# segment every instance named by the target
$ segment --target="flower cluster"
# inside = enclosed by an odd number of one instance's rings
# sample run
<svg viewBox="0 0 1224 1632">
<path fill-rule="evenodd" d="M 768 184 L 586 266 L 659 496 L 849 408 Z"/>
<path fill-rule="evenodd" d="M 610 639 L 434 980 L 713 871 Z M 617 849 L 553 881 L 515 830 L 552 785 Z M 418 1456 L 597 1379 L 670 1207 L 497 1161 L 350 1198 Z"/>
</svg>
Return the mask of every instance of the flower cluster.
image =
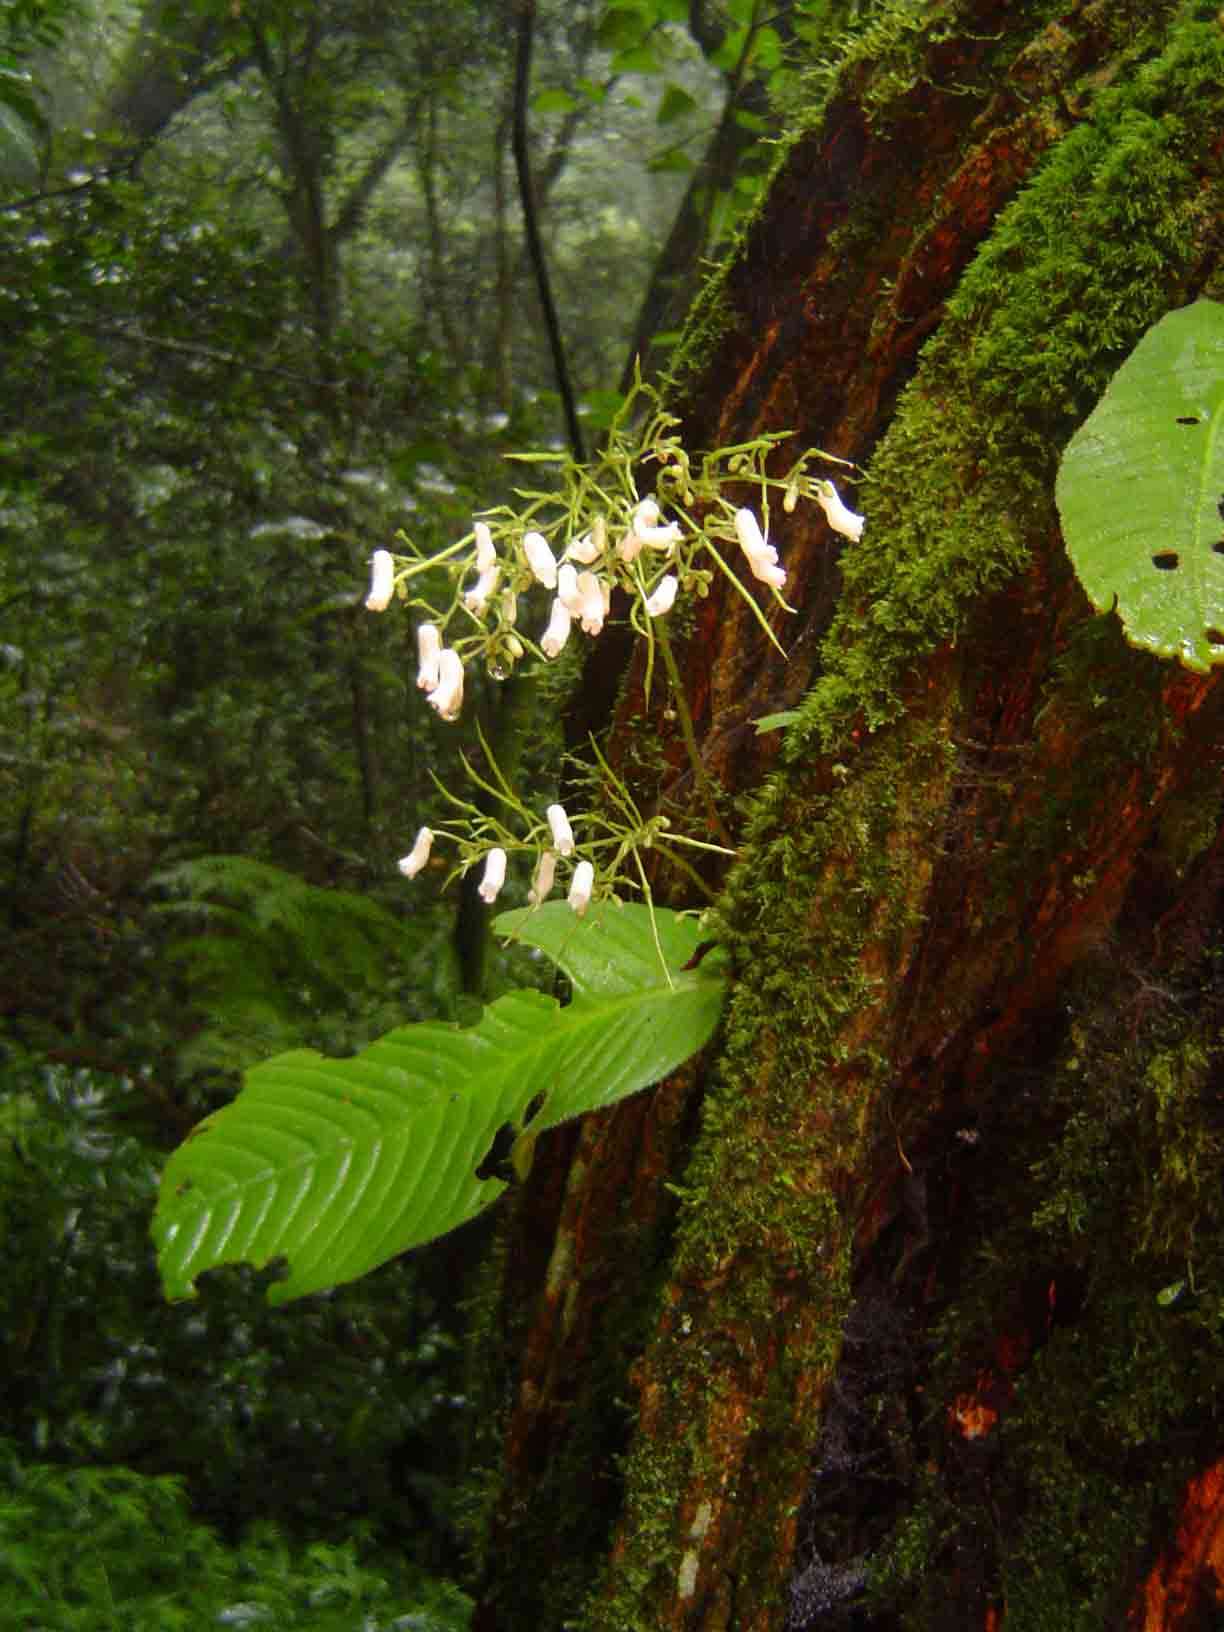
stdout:
<svg viewBox="0 0 1224 1632">
<path fill-rule="evenodd" d="M 554 803 L 548 807 L 546 814 L 553 844 L 539 854 L 529 895 L 530 905 L 539 905 L 552 893 L 555 882 L 558 857 L 569 858 L 575 854 L 575 840 L 568 816 L 562 804 Z M 507 847 L 499 843 L 484 851 L 484 867 L 477 893 L 488 906 L 495 902 L 505 883 L 508 859 Z M 567 899 L 572 910 L 579 915 L 584 914 L 592 898 L 595 874 L 594 863 L 582 858 L 575 863 Z M 435 834 L 429 827 L 422 827 L 418 832 L 411 851 L 397 862 L 399 870 L 406 878 L 412 879 L 425 868 L 431 855 Z"/>
<path fill-rule="evenodd" d="M 630 623 L 646 640 L 646 685 L 650 686 L 656 642 L 662 649 L 697 782 L 713 808 L 704 766 L 700 764 L 664 622 L 682 595 L 704 597 L 716 573 L 723 574 L 775 646 L 779 644 L 756 591 L 737 571 L 723 545 L 737 546 L 749 579 L 765 586 L 780 609 L 788 574 L 769 535 L 769 494 L 783 489 L 782 509 L 790 515 L 800 497 L 817 502 L 834 531 L 858 541 L 865 523 L 845 505 L 832 481 L 808 475 L 808 461 L 830 457 L 809 449 L 782 478 L 768 474 L 766 462 L 786 434 L 769 435 L 692 460 L 652 390 L 639 382 L 627 399 L 598 464 L 583 467 L 563 459 L 561 492 L 516 489 L 523 511 L 501 507 L 476 520 L 469 535 L 435 554 L 374 551 L 367 609 L 383 612 L 396 596 L 425 613 L 417 628 L 418 685 L 441 720 L 457 721 L 463 708 L 466 665 L 481 660 L 492 678 L 503 678 L 529 653 L 549 662 L 561 655 L 577 628 L 590 639 L 602 633 L 617 592 L 625 598 Z M 577 856 L 570 822 L 560 804 L 546 812 L 551 844 L 535 838 L 544 831 L 497 775 L 496 797 L 513 806 L 528 826 L 525 840 L 487 821 L 480 810 L 449 797 L 464 810 L 469 839 L 458 834 L 464 871 L 484 859 L 479 895 L 491 904 L 504 886 L 510 852 L 531 847 L 537 856 L 529 899 L 538 905 L 554 888 L 558 859 L 573 862 L 569 904 L 581 914 L 592 899 L 596 870 L 591 856 Z M 604 894 L 614 889 L 617 867 L 659 836 L 634 809 L 622 831 L 603 833 L 595 845 L 615 847 L 608 865 L 601 861 Z M 543 589 L 551 598 L 534 639 L 519 622 L 520 602 Z M 426 866 L 435 834 L 423 827 L 399 869 L 411 879 Z M 449 602 L 435 603 L 423 595 L 426 573 L 430 586 L 450 582 Z M 727 487 L 756 490 L 756 508 L 730 501 Z M 655 405 L 640 431 L 629 431 L 642 396 Z M 640 494 L 640 472 L 656 465 L 655 494 Z M 522 455 L 520 459 L 558 461 L 551 455 Z M 670 843 L 700 843 L 671 834 Z"/>
<path fill-rule="evenodd" d="M 475 571 L 475 583 L 456 595 L 455 609 L 484 631 L 445 645 L 443 631 L 451 617 L 439 612 L 418 627 L 418 684 L 439 716 L 448 721 L 459 718 L 464 697 L 464 648 L 481 647 L 495 675 L 507 673 L 532 644 L 517 631 L 519 597 L 536 583 L 555 595 L 536 648 L 546 660 L 554 660 L 568 643 L 575 623 L 589 637 L 599 636 L 610 611 L 613 589 L 628 591 L 638 627 L 670 613 L 683 586 L 705 594 L 710 574 L 698 565 L 704 547 L 728 570 L 709 540 L 726 534 L 726 518 L 717 516 L 690 530 L 676 520 L 664 522 L 657 498 L 637 499 L 616 541 L 607 517 L 600 515 L 589 529 L 565 542 L 559 558 L 543 532 L 529 528 L 516 537 L 510 528 L 501 529 L 511 548 L 500 557 L 489 523 L 478 519 L 470 536 L 475 552 L 465 559 L 468 540 L 430 560 L 398 570 L 392 553 L 380 549 L 374 553 L 367 609 L 385 611 L 397 590 L 421 569 L 449 560 L 457 580 Z M 730 515 L 731 528 L 751 575 L 780 597 L 787 575 L 754 510 L 741 506 Z M 864 521 L 845 506 L 831 481 L 810 482 L 811 494 L 823 508 L 832 527 L 857 541 Z"/>
</svg>

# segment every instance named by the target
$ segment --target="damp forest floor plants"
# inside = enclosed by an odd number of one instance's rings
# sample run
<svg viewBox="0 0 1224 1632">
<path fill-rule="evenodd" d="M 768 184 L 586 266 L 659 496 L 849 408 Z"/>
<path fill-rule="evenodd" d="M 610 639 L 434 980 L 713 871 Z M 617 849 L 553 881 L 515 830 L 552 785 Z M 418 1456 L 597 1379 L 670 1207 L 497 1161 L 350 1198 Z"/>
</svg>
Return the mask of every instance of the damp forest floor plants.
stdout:
<svg viewBox="0 0 1224 1632">
<path fill-rule="evenodd" d="M 849 466 L 817 450 L 806 450 L 781 477 L 766 473 L 770 456 L 790 433 L 775 433 L 694 457 L 687 452 L 654 390 L 639 380 L 619 410 L 599 458 L 583 465 L 552 452 L 511 455 L 524 467 L 561 466 L 554 486 L 516 488 L 519 507 L 499 506 L 476 519 L 470 533 L 442 551 L 427 556 L 400 534 L 401 551 L 376 550 L 366 607 L 383 613 L 398 599 L 417 615 L 418 685 L 442 720 L 461 719 L 466 670 L 479 663 L 493 680 L 506 679 L 522 661 L 551 662 L 575 635 L 598 639 L 611 613 L 614 590 L 624 592 L 630 625 L 646 641 L 646 688 L 649 696 L 658 656 L 665 668 L 688 757 L 719 837 L 726 838 L 698 749 L 667 628 L 667 615 L 687 597 L 703 598 L 721 573 L 777 647 L 776 637 L 744 573 L 764 586 L 785 610 L 786 570 L 770 537 L 770 498 L 789 514 L 802 499 L 820 504 L 832 529 L 856 541 L 864 520 L 845 504 L 833 482 L 812 472 L 821 463 Z M 440 788 L 456 817 L 440 828 L 421 827 L 398 867 L 408 879 L 423 871 L 438 837 L 454 844 L 459 875 L 483 865 L 479 894 L 491 905 L 503 887 L 511 855 L 525 855 L 533 869 L 529 903 L 536 907 L 550 895 L 563 868 L 572 910 L 581 916 L 593 899 L 616 899 L 622 889 L 651 901 L 641 851 L 658 849 L 705 894 L 705 887 L 683 853 L 687 849 L 731 854 L 730 848 L 676 832 L 666 816 L 643 817 L 627 789 L 592 743 L 603 799 L 600 808 L 571 814 L 557 803 L 535 813 L 504 779 L 482 737 L 486 775 L 463 760 L 477 803 Z M 752 507 L 727 497 L 729 488 L 742 500 L 745 488 L 755 497 Z"/>
</svg>

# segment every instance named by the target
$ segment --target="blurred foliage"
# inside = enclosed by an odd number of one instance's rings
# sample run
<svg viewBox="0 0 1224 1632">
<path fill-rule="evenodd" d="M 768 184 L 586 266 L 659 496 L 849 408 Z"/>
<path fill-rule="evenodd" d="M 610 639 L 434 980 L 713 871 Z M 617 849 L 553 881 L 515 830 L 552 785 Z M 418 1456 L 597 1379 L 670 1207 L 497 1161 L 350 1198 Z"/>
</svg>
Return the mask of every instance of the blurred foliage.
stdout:
<svg viewBox="0 0 1224 1632">
<path fill-rule="evenodd" d="M 228 1548 L 212 1531 L 193 1520 L 179 1480 L 142 1476 L 124 1468 L 66 1468 L 24 1462 L 10 1443 L 0 1440 L 0 1552 L 6 1577 L 0 1632 L 25 1632 L 36 1626 L 50 1632 L 109 1632 L 119 1624 L 128 1632 L 198 1632 L 218 1627 L 274 1627 L 279 1632 L 457 1632 L 468 1624 L 469 1604 L 460 1592 L 358 1542 L 293 1546 L 268 1522 L 254 1528 L 238 1547 Z"/>
<path fill-rule="evenodd" d="M 408 1557 L 450 1563 L 451 1458 L 464 1413 L 449 1297 L 453 1256 L 420 1254 L 336 1295 L 303 1302 L 286 1318 L 267 1309 L 258 1277 L 225 1271 L 203 1279 L 198 1301 L 169 1307 L 161 1299 L 147 1232 L 157 1170 L 146 1136 L 147 1098 L 130 1082 L 10 1058 L 0 1070 L 0 1287 L 0 1334 L 7 1385 L 3 1430 L 29 1453 L 57 1460 L 125 1464 L 147 1474 L 182 1474 L 196 1509 L 234 1537 L 255 1517 L 270 1517 L 297 1535 L 335 1535 L 356 1520 L 366 1520 Z"/>
<path fill-rule="evenodd" d="M 470 1232 L 332 1296 L 269 1312 L 256 1277 L 220 1271 L 190 1307 L 161 1303 L 146 1232 L 161 1156 L 259 1055 L 301 1043 L 344 1054 L 402 1020 L 464 1017 L 463 983 L 492 998 L 509 983 L 548 979 L 521 951 L 456 955 L 455 912 L 423 878 L 408 892 L 392 864 L 456 778 L 461 739 L 422 703 L 408 623 L 363 611 L 368 556 L 403 527 L 426 548 L 447 545 L 512 490 L 504 453 L 557 438 L 560 418 L 524 247 L 509 150 L 514 30 L 480 0 L 362 0 L 0 0 L 0 322 L 7 371 L 0 424 L 0 891 L 7 936 L 0 962 L 1 1345 L 9 1383 L 0 1428 L 20 1459 L 80 1468 L 14 1472 L 1 1543 L 27 1594 L 10 1625 L 86 1626 L 158 1624 L 357 1625 L 315 1618 L 290 1593 L 281 1541 L 248 1542 L 236 1561 L 191 1532 L 184 1499 L 146 1478 L 182 1477 L 186 1501 L 234 1542 L 254 1520 L 274 1520 L 284 1537 L 338 1539 L 361 1521 L 406 1557 L 452 1567 L 451 1503 L 464 1404 L 456 1378 L 457 1297 L 480 1237 Z M 764 7 L 540 1 L 533 62 L 532 169 L 572 368 L 593 428 L 609 420 L 635 303 L 656 274 L 678 204 L 695 187 L 707 231 L 684 251 L 694 267 L 748 195 L 723 168 L 701 176 L 727 102 L 784 70 Z M 473 709 L 500 758 L 541 783 L 552 773 L 562 677 L 511 700 L 472 676 Z M 311 1587 L 357 1568 L 352 1552 L 293 1568 Z M 767 169 L 763 121 L 740 152 L 754 176 Z M 120 1579 L 127 1549 L 163 1598 Z M 369 1583 L 367 1625 L 393 1625 Z M 190 1613 L 173 1595 L 197 1571 Z"/>
<path fill-rule="evenodd" d="M 347 891 L 318 888 L 264 862 L 241 856 L 206 856 L 183 862 L 155 874 L 151 882 L 172 897 L 154 908 L 187 930 L 165 946 L 165 957 L 177 967 L 185 992 L 204 1017 L 202 1028 L 179 1049 L 180 1063 L 187 1069 L 236 1070 L 258 1058 L 292 1048 L 355 1049 L 405 1021 L 451 1014 L 459 984 L 448 909 L 439 905 L 407 919 L 398 918 L 370 898 Z"/>
</svg>

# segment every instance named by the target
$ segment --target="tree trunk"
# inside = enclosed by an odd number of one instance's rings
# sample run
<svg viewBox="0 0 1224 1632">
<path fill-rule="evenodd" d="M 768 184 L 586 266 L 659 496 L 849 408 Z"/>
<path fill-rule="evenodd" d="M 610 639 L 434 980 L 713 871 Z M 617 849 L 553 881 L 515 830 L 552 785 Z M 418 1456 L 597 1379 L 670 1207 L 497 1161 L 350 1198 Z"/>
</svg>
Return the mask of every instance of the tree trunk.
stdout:
<svg viewBox="0 0 1224 1632">
<path fill-rule="evenodd" d="M 968 0 L 951 7 L 890 6 L 849 52 L 819 117 L 790 147 L 744 249 L 691 319 L 678 404 L 692 449 L 793 428 L 777 470 L 813 444 L 866 468 L 852 502 L 868 516 L 863 542 L 842 553 L 817 509 L 773 518 L 796 618 L 768 614 L 790 658 L 780 661 L 737 599 L 717 592 L 699 606 L 682 667 L 709 774 L 747 810 L 720 911 L 736 974 L 719 1048 L 656 1090 L 544 1142 L 512 1213 L 482 1310 L 491 1442 L 479 1629 L 716 1629 L 1186 1627 L 1216 1591 L 1212 1543 L 1220 1519 L 1223 1086 L 1219 920 L 1224 884 L 1221 685 L 1127 646 L 1114 616 L 1093 616 L 1063 550 L 1052 492 L 1060 452 L 1140 335 L 1168 309 L 1224 289 L 1221 267 L 1224 31 L 1214 6 L 1073 2 L 1051 21 L 1049 6 Z M 674 725 L 629 668 L 612 737 L 626 767 L 642 731 L 662 734 L 676 798 L 686 791 Z M 785 706 L 800 712 L 789 733 L 756 736 L 751 721 Z"/>
</svg>

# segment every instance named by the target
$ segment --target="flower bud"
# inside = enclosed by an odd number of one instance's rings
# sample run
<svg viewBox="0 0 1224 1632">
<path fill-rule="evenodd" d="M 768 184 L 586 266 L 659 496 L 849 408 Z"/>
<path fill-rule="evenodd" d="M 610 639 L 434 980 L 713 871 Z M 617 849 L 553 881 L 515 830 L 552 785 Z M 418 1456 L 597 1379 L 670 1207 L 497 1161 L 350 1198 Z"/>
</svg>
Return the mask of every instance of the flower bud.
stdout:
<svg viewBox="0 0 1224 1632">
<path fill-rule="evenodd" d="M 580 610 L 580 596 L 578 588 L 578 574 L 576 569 L 570 562 L 563 562 L 558 570 L 557 583 L 557 596 L 560 601 L 572 615 L 578 615 Z"/>
<path fill-rule="evenodd" d="M 478 521 L 474 525 L 474 534 L 476 546 L 476 567 L 479 574 L 484 575 L 490 572 L 496 564 L 496 553 L 490 529 L 486 523 Z"/>
<path fill-rule="evenodd" d="M 542 854 L 535 870 L 531 888 L 528 894 L 529 905 L 537 906 L 545 900 L 552 890 L 555 878 L 556 856 L 552 851 L 546 851 Z"/>
<path fill-rule="evenodd" d="M 547 658 L 555 658 L 565 646 L 571 631 L 571 613 L 559 598 L 554 600 L 549 623 L 541 639 L 541 649 Z"/>
<path fill-rule="evenodd" d="M 568 904 L 577 915 L 582 916 L 589 906 L 592 894 L 594 878 L 593 864 L 585 860 L 578 863 L 574 873 L 568 897 Z"/>
<path fill-rule="evenodd" d="M 500 567 L 495 560 L 492 565 L 481 573 L 476 585 L 464 595 L 464 607 L 474 615 L 478 615 L 483 611 L 495 588 L 500 575 Z"/>
<path fill-rule="evenodd" d="M 426 691 L 433 691 L 439 683 L 438 661 L 442 646 L 440 633 L 436 626 L 429 622 L 418 626 L 417 634 L 418 660 L 419 664 L 417 682 L 419 688 Z"/>
<path fill-rule="evenodd" d="M 371 558 L 372 580 L 364 605 L 368 610 L 378 612 L 386 610 L 394 593 L 394 559 L 390 552 L 381 549 L 375 551 Z"/>
<path fill-rule="evenodd" d="M 507 859 L 506 850 L 497 846 L 488 852 L 483 878 L 477 892 L 486 904 L 493 904 L 505 882 Z"/>
<path fill-rule="evenodd" d="M 427 827 L 422 827 L 418 832 L 410 853 L 399 860 L 397 864 L 399 870 L 406 878 L 412 878 L 422 871 L 428 861 L 433 841 L 432 831 Z"/>
<path fill-rule="evenodd" d="M 438 657 L 438 683 L 429 693 L 427 700 L 443 720 L 452 721 L 458 717 L 462 709 L 464 686 L 464 672 L 462 660 L 453 648 L 443 648 Z"/>
<path fill-rule="evenodd" d="M 543 535 L 535 531 L 529 531 L 523 536 L 522 545 L 524 554 L 534 576 L 546 588 L 555 589 L 557 584 L 557 564 L 550 548 Z"/>
<path fill-rule="evenodd" d="M 547 808 L 546 815 L 552 834 L 555 848 L 562 857 L 567 857 L 573 853 L 575 844 L 571 826 L 566 812 L 561 804 L 555 803 Z"/>
</svg>

